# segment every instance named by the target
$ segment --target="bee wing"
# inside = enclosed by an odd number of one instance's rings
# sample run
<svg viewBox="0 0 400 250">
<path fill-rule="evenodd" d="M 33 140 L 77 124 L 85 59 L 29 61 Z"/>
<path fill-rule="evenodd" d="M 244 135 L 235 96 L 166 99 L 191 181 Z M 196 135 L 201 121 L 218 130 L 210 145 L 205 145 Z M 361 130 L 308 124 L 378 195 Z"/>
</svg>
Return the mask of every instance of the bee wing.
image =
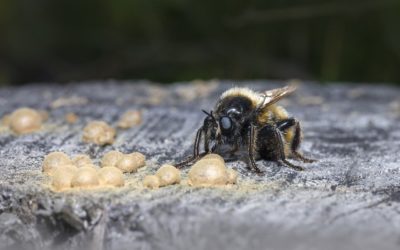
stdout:
<svg viewBox="0 0 400 250">
<path fill-rule="evenodd" d="M 294 85 L 290 85 L 282 88 L 279 88 L 270 90 L 260 93 L 261 97 L 263 98 L 263 102 L 261 103 L 260 108 L 263 108 L 270 105 L 275 103 L 284 97 L 292 93 L 296 90 L 296 86 Z"/>
</svg>

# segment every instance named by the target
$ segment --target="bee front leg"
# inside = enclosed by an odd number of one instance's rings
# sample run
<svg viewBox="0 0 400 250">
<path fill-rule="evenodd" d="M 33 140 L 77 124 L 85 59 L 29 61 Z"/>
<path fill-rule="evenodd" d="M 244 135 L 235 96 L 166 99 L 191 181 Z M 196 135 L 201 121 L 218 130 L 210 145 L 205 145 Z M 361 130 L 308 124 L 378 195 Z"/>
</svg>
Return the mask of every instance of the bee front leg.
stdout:
<svg viewBox="0 0 400 250">
<path fill-rule="evenodd" d="M 263 173 L 257 166 L 254 157 L 255 150 L 256 144 L 256 128 L 252 123 L 250 126 L 250 131 L 248 137 L 248 155 L 251 168 L 258 174 L 263 174 Z"/>
<path fill-rule="evenodd" d="M 200 143 L 202 136 L 202 135 L 204 132 L 203 127 L 197 130 L 195 141 L 193 151 L 193 155 L 189 158 L 186 160 L 175 165 L 175 167 L 180 168 L 182 168 L 190 164 L 206 154 L 208 152 L 205 152 L 201 154 L 199 153 Z"/>
<path fill-rule="evenodd" d="M 206 131 L 203 127 L 204 139 L 204 149 L 206 153 L 210 153 L 213 152 L 213 148 L 210 149 L 210 142 L 207 130 Z"/>
</svg>

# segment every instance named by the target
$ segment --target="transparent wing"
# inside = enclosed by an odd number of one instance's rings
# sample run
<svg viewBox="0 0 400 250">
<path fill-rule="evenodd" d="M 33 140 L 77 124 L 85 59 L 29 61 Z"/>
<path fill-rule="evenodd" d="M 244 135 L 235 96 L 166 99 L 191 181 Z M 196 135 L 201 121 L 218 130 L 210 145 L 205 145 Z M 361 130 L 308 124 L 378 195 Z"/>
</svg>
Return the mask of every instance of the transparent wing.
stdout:
<svg viewBox="0 0 400 250">
<path fill-rule="evenodd" d="M 279 88 L 270 90 L 263 92 L 260 93 L 261 97 L 263 98 L 263 102 L 261 103 L 260 108 L 263 108 L 270 105 L 275 103 L 284 97 L 292 93 L 296 90 L 296 86 L 294 85 L 289 85 L 291 86 L 286 86 L 282 88 Z"/>
</svg>

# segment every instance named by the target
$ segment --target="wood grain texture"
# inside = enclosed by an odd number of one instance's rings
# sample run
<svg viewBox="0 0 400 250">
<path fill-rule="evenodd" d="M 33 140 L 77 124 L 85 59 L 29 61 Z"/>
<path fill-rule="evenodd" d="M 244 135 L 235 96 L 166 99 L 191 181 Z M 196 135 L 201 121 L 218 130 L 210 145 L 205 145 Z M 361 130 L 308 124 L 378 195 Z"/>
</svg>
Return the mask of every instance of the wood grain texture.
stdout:
<svg viewBox="0 0 400 250">
<path fill-rule="evenodd" d="M 342 84 L 324 85 L 301 83 L 294 94 L 280 102 L 290 113 L 301 121 L 304 129 L 304 139 L 301 150 L 308 156 L 319 160 L 313 164 L 302 164 L 307 170 L 297 172 L 270 162 L 256 162 L 266 175 L 262 177 L 247 171 L 245 163 L 238 161 L 227 164 L 240 172 L 237 186 L 221 189 L 199 188 L 177 185 L 153 191 L 128 186 L 114 192 L 54 193 L 45 185 L 47 179 L 40 173 L 43 156 L 52 151 L 63 151 L 70 155 L 82 153 L 89 154 L 97 165 L 105 152 L 115 149 L 125 152 L 139 151 L 147 156 L 148 166 L 144 173 L 154 173 L 161 164 L 178 161 L 191 153 L 194 136 L 204 117 L 200 109 L 211 110 L 220 93 L 232 86 L 232 82 L 226 81 L 201 88 L 197 85 L 173 85 L 162 87 L 145 82 L 119 82 L 110 81 L 73 84 L 65 86 L 46 84 L 39 84 L 18 88 L 0 88 L 0 116 L 22 106 L 49 110 L 50 118 L 42 132 L 18 137 L 3 129 L 0 135 L 0 245 L 6 248 L 52 249 L 56 246 L 60 249 L 102 248 L 107 249 L 358 249 L 398 249 L 400 245 L 400 112 L 396 107 L 400 101 L 400 89 L 391 86 L 351 85 Z M 85 144 L 81 140 L 83 126 L 90 120 L 101 119 L 115 126 L 119 116 L 129 109 L 141 109 L 143 113 L 143 124 L 127 130 L 118 130 L 115 144 L 103 147 Z M 51 108 L 51 103 L 61 97 L 74 97 L 87 98 L 87 103 Z M 283 82 L 258 81 L 240 83 L 260 91 L 282 86 Z M 73 125 L 64 122 L 63 117 L 68 112 L 75 112 L 81 118 Z M 188 170 L 184 170 L 181 177 L 186 178 Z"/>
</svg>

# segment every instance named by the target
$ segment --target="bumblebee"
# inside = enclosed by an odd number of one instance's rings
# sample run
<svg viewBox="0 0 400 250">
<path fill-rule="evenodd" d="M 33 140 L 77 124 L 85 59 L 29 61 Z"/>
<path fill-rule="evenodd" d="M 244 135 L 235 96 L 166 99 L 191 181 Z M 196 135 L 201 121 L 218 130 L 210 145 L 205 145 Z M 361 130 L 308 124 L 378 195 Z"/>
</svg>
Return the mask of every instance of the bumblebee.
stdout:
<svg viewBox="0 0 400 250">
<path fill-rule="evenodd" d="M 209 153 L 220 152 L 222 147 L 228 148 L 228 153 L 232 158 L 242 148 L 246 154 L 249 168 L 257 173 L 263 173 L 256 165 L 256 160 L 262 159 L 279 162 L 283 165 L 300 171 L 305 169 L 288 161 L 288 158 L 296 159 L 306 163 L 315 161 L 305 157 L 298 151 L 302 140 L 302 133 L 300 123 L 296 118 L 289 117 L 287 111 L 282 107 L 275 104 L 284 97 L 295 91 L 295 86 L 286 86 L 286 87 L 274 89 L 263 92 L 256 92 L 250 89 L 235 87 L 224 92 L 219 99 L 213 110 L 209 112 L 203 111 L 206 115 L 203 124 L 198 130 L 196 134 L 193 150 L 193 155 L 186 160 L 176 165 L 179 169 L 193 163 L 203 156 Z M 200 153 L 200 144 L 203 139 L 203 144 L 204 152 Z"/>
</svg>

